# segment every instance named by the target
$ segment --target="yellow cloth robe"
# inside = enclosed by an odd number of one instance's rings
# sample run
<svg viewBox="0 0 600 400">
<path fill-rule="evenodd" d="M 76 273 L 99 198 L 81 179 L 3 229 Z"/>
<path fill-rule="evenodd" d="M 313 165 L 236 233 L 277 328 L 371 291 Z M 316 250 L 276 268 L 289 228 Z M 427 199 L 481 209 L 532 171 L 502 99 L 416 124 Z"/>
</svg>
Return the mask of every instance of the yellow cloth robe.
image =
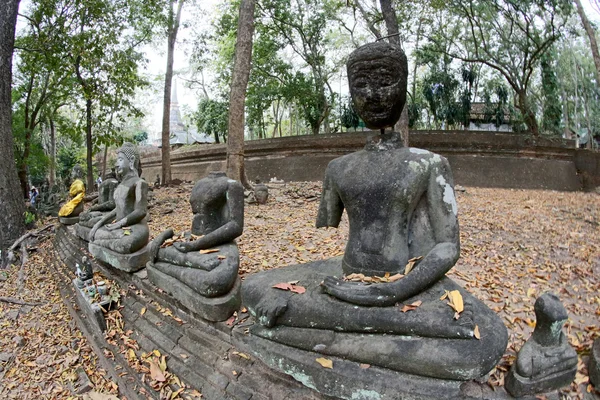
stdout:
<svg viewBox="0 0 600 400">
<path fill-rule="evenodd" d="M 76 207 L 80 204 L 83 199 L 85 195 L 85 187 L 83 181 L 77 178 L 70 187 L 69 193 L 72 199 L 60 208 L 58 216 L 63 217 L 67 217 L 71 215 Z"/>
</svg>

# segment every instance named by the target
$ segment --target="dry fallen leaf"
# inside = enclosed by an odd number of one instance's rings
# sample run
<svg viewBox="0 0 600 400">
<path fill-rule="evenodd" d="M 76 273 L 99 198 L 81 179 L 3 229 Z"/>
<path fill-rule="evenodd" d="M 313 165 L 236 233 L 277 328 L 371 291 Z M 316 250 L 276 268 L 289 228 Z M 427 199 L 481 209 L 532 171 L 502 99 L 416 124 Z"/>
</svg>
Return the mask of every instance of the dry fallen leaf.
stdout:
<svg viewBox="0 0 600 400">
<path fill-rule="evenodd" d="M 143 316 L 145 313 L 147 309 L 145 308 L 147 307 L 143 307 L 140 312 L 140 316 L 141 315 Z"/>
<path fill-rule="evenodd" d="M 333 364 L 332 360 L 324 358 L 317 358 L 316 360 L 321 366 L 325 368 L 331 369 L 333 368 Z"/>
<path fill-rule="evenodd" d="M 476 324 L 473 332 L 475 338 L 479 340 L 481 339 L 481 337 L 479 329 L 477 325 Z"/>
<path fill-rule="evenodd" d="M 243 353 L 235 351 L 234 351 L 231 353 L 247 360 L 250 360 L 250 357 L 247 355 Z"/>
<path fill-rule="evenodd" d="M 370 368 L 370 364 L 362 363 L 358 366 L 362 369 L 366 369 Z"/>
<path fill-rule="evenodd" d="M 153 380 L 160 382 L 165 382 L 166 378 L 160 366 L 154 361 L 149 361 L 150 367 L 150 375 Z"/>
<path fill-rule="evenodd" d="M 219 252 L 219 249 L 203 249 L 198 252 L 201 254 L 208 254 L 216 252 Z"/>
<path fill-rule="evenodd" d="M 288 290 L 294 293 L 302 294 L 306 292 L 305 288 L 301 286 L 295 285 L 288 283 L 283 282 L 273 285 L 272 287 L 277 289 L 284 290 Z"/>
<path fill-rule="evenodd" d="M 449 292 L 448 293 L 449 305 L 459 314 L 464 311 L 464 306 L 463 299 L 461 294 L 459 290 L 454 290 Z"/>
<path fill-rule="evenodd" d="M 420 301 L 413 302 L 412 304 L 404 305 L 401 309 L 402 312 L 404 313 L 410 311 L 412 311 L 419 307 L 422 303 L 422 301 L 418 300 Z"/>
</svg>

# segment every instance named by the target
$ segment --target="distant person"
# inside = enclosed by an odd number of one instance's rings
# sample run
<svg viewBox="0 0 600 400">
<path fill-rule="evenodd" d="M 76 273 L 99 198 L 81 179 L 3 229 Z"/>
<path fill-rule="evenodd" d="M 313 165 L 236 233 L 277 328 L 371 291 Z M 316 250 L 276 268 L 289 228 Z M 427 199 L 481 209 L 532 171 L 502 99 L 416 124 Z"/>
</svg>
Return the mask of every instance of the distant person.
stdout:
<svg viewBox="0 0 600 400">
<path fill-rule="evenodd" d="M 96 188 L 99 188 L 102 183 L 102 177 L 100 176 L 99 175 L 96 181 Z"/>
<path fill-rule="evenodd" d="M 36 187 L 32 185 L 29 195 L 30 204 L 33 206 L 37 205 L 36 204 L 36 199 L 39 195 L 39 193 Z"/>
</svg>

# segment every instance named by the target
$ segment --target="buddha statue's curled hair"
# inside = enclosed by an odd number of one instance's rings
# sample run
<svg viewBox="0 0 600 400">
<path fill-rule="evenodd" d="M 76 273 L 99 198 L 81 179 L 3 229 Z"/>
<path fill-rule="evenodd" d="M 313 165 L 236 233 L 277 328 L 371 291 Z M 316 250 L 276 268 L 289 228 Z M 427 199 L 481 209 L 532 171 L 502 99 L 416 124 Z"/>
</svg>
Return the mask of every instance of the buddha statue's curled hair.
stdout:
<svg viewBox="0 0 600 400">
<path fill-rule="evenodd" d="M 140 157 L 139 152 L 137 148 L 134 144 L 126 141 L 118 151 L 118 153 L 122 153 L 129 160 L 132 170 L 139 176 L 141 172 Z"/>
</svg>

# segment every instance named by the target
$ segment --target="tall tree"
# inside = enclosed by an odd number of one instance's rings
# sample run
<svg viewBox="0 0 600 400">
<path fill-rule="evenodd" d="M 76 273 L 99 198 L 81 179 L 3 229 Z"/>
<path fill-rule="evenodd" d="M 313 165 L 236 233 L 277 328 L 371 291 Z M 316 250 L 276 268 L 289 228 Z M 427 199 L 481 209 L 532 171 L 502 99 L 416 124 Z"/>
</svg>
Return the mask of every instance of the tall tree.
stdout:
<svg viewBox="0 0 600 400">
<path fill-rule="evenodd" d="M 0 262 L 3 266 L 6 250 L 13 240 L 20 236 L 24 229 L 24 220 L 23 216 L 24 206 L 17 176 L 16 166 L 14 162 L 12 126 L 11 101 L 12 61 L 16 22 L 19 0 L 4 0 L 2 4 L 2 10 L 0 14 L 0 151 L 3 155 L 0 159 L 0 205 L 0 246 L 1 255 Z"/>
<path fill-rule="evenodd" d="M 380 3 L 384 20 L 387 28 L 388 38 L 390 43 L 400 46 L 401 44 L 400 35 L 397 16 L 390 0 L 380 0 Z M 408 147 L 409 143 L 408 121 L 408 107 L 406 104 L 402 111 L 400 118 L 394 128 L 400 131 L 404 146 Z"/>
<path fill-rule="evenodd" d="M 162 182 L 166 184 L 171 181 L 172 177 L 171 171 L 170 152 L 170 110 L 173 72 L 174 52 L 176 41 L 181 19 L 181 14 L 184 0 L 169 0 L 169 6 L 167 24 L 167 35 L 168 39 L 167 56 L 167 65 L 165 77 L 163 104 L 162 132 L 161 137 L 162 149 L 161 147 L 162 161 Z M 174 7 L 176 3 L 176 10 Z"/>
<path fill-rule="evenodd" d="M 254 28 L 254 22 L 255 0 L 241 0 L 238 23 L 238 29 L 231 87 L 228 126 L 227 165 L 227 175 L 232 179 L 238 180 L 246 187 L 251 187 L 245 174 L 244 159 L 244 148 L 245 104 L 246 91 L 251 68 L 252 48 Z"/>
<path fill-rule="evenodd" d="M 543 55 L 560 36 L 572 10 L 570 1 L 566 0 L 450 0 L 445 4 L 454 17 L 454 24 L 461 29 L 457 37 L 462 39 L 461 43 L 443 31 L 429 37 L 432 42 L 439 45 L 438 50 L 465 62 L 483 64 L 499 72 L 515 92 L 517 105 L 528 128 L 535 137 L 539 134 L 539 127 L 529 94 L 533 74 Z M 452 46 L 444 47 L 449 38 Z"/>
<path fill-rule="evenodd" d="M 596 38 L 596 33 L 586 15 L 584 10 L 582 6 L 581 0 L 575 0 L 576 7 L 581 20 L 583 26 L 585 30 L 589 40 L 595 66 L 596 70 L 596 81 L 599 86 L 600 84 L 600 55 Z"/>
</svg>

